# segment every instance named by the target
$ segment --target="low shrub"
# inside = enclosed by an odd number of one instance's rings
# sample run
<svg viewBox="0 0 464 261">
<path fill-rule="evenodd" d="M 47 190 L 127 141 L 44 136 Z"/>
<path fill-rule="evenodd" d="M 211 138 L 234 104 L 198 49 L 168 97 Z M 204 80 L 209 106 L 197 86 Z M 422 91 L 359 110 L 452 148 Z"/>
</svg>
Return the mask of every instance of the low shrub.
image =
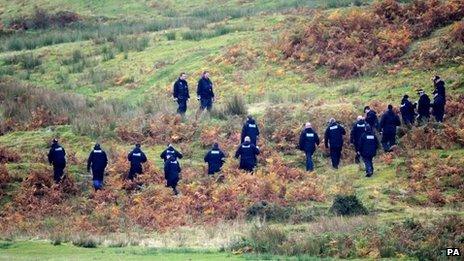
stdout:
<svg viewBox="0 0 464 261">
<path fill-rule="evenodd" d="M 0 164 L 0 195 L 2 195 L 3 190 L 5 186 L 9 183 L 11 179 L 7 169 L 5 165 L 6 164 Z"/>
<path fill-rule="evenodd" d="M 211 112 L 211 116 L 214 118 L 225 120 L 229 116 L 243 116 L 247 115 L 247 107 L 243 97 L 236 94 L 229 98 L 223 103 L 213 107 L 213 109 Z"/>
<path fill-rule="evenodd" d="M 256 226 L 251 229 L 249 237 L 249 243 L 252 248 L 255 252 L 262 253 L 269 253 L 276 254 L 280 253 L 282 244 L 287 240 L 287 234 L 281 229 L 268 226 L 260 227 Z"/>
<path fill-rule="evenodd" d="M 21 159 L 21 157 L 19 153 L 15 150 L 0 146 L 0 164 L 2 164 L 12 162 L 19 162 Z"/>
<path fill-rule="evenodd" d="M 114 59 L 114 53 L 112 48 L 106 45 L 102 47 L 101 52 L 103 59 L 104 62 Z"/>
<path fill-rule="evenodd" d="M 274 203 L 270 203 L 266 201 L 261 201 L 255 203 L 249 207 L 246 212 L 247 218 L 251 219 L 252 218 L 257 217 L 264 220 L 273 221 L 284 221 L 288 219 L 291 215 L 293 211 L 292 209 L 287 207 L 283 207 Z"/>
<path fill-rule="evenodd" d="M 33 70 L 34 69 L 42 64 L 42 60 L 31 52 L 26 52 L 28 53 L 24 53 L 7 57 L 3 61 L 8 65 L 19 65 L 24 69 L 29 70 Z"/>
<path fill-rule="evenodd" d="M 81 234 L 76 236 L 71 240 L 72 244 L 79 247 L 88 248 L 95 248 L 100 244 L 96 238 L 90 235 L 85 234 Z"/>
<path fill-rule="evenodd" d="M 32 16 L 30 17 L 20 17 L 14 18 L 8 22 L 7 28 L 14 30 L 23 30 L 46 29 L 52 27 L 64 27 L 70 24 L 75 23 L 81 20 L 81 17 L 76 13 L 68 11 L 60 11 L 54 14 L 48 13 L 45 9 L 36 8 Z"/>
<path fill-rule="evenodd" d="M 335 198 L 333 203 L 329 211 L 337 215 L 348 216 L 361 215 L 365 215 L 368 213 L 367 210 L 355 195 L 337 195 Z"/>
<path fill-rule="evenodd" d="M 135 51 L 140 52 L 146 49 L 149 45 L 150 40 L 148 36 L 141 36 L 143 37 L 133 36 L 128 37 L 124 36 L 120 36 L 115 39 L 114 44 L 115 48 L 121 53 L 127 52 L 130 51 Z"/>
<path fill-rule="evenodd" d="M 165 34 L 165 35 L 168 41 L 171 41 L 176 40 L 176 36 L 177 36 L 175 31 L 171 31 L 166 33 Z"/>
</svg>

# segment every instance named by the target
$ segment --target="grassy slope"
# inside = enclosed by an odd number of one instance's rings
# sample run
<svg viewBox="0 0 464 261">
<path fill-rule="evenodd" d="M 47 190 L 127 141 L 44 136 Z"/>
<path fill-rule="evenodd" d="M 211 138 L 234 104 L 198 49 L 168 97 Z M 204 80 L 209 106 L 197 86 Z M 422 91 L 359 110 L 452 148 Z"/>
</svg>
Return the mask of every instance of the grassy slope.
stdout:
<svg viewBox="0 0 464 261">
<path fill-rule="evenodd" d="M 289 0 L 277 0 L 273 1 L 263 0 L 246 1 L 236 0 L 223 0 L 219 1 L 211 0 L 197 0 L 193 1 L 173 0 L 136 0 L 132 1 L 116 0 L 99 1 L 85 0 L 57 0 L 53 1 L 45 0 L 27 1 L 19 0 L 0 0 L 0 6 L 8 6 L 0 10 L 0 18 L 5 19 L 33 13 L 35 6 L 50 11 L 72 10 L 84 16 L 105 16 L 110 18 L 139 19 L 143 19 L 161 17 L 184 16 L 190 14 L 197 14 L 205 11 L 222 9 L 255 8 L 265 11 L 297 6 L 316 7 L 320 7 L 325 8 L 331 5 L 331 2 L 335 4 L 348 6 L 352 1 L 350 0 L 311 0 L 307 1 Z M 362 2 L 371 2 L 371 0 L 365 0 Z"/>
</svg>

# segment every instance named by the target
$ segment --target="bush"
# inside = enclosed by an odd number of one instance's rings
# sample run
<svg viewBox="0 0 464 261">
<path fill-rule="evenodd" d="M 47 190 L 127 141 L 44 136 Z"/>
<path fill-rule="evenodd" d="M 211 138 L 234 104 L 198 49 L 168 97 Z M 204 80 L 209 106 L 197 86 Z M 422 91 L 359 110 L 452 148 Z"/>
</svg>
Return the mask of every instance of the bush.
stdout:
<svg viewBox="0 0 464 261">
<path fill-rule="evenodd" d="M 224 110 L 225 114 L 230 115 L 234 115 L 243 116 L 247 114 L 247 110 L 245 102 L 242 97 L 243 96 L 237 95 L 233 95 L 230 99 L 226 100 L 224 107 Z"/>
<path fill-rule="evenodd" d="M 247 115 L 247 110 L 245 102 L 242 97 L 236 94 L 226 100 L 224 104 L 222 104 L 214 106 L 212 111 L 211 112 L 211 116 L 218 119 L 223 119 L 223 120 L 227 119 L 228 116 L 243 116 Z"/>
<path fill-rule="evenodd" d="M 345 96 L 352 94 L 354 94 L 358 93 L 359 89 L 359 87 L 354 85 L 350 85 L 345 87 L 344 87 L 338 90 L 338 93 L 339 91 L 340 95 Z"/>
<path fill-rule="evenodd" d="M 175 31 L 172 31 L 168 32 L 165 34 L 168 41 L 171 41 L 176 40 L 176 33 Z"/>
<path fill-rule="evenodd" d="M 260 201 L 252 205 L 247 209 L 246 214 L 249 219 L 255 217 L 270 221 L 284 221 L 288 219 L 294 211 L 290 208 L 283 207 L 274 203 L 269 203 L 266 201 Z"/>
<path fill-rule="evenodd" d="M 104 46 L 103 47 L 101 52 L 103 59 L 103 61 L 107 61 L 113 59 L 114 59 L 115 56 L 113 51 L 112 48 L 106 45 Z"/>
<path fill-rule="evenodd" d="M 129 37 L 121 36 L 116 39 L 114 43 L 115 46 L 118 51 L 122 53 L 124 52 L 133 51 L 137 51 L 139 52 L 145 50 L 149 45 L 149 39 L 147 36 L 139 37 L 133 36 Z"/>
<path fill-rule="evenodd" d="M 337 195 L 334 200 L 333 204 L 330 209 L 329 211 L 337 215 L 348 216 L 361 215 L 365 215 L 368 213 L 367 210 L 355 195 L 347 195 L 349 196 L 341 195 Z"/>
<path fill-rule="evenodd" d="M 189 40 L 198 41 L 209 37 L 206 31 L 200 30 L 190 30 L 185 32 L 181 33 L 183 41 L 184 40 Z"/>
<path fill-rule="evenodd" d="M 61 11 L 54 14 L 50 14 L 45 10 L 38 8 L 36 8 L 32 17 L 20 17 L 12 19 L 8 25 L 8 29 L 19 30 L 45 29 L 52 27 L 64 27 L 70 24 L 77 22 L 81 20 L 80 16 L 76 13 L 68 11 Z"/>
<path fill-rule="evenodd" d="M 11 180 L 11 178 L 5 165 L 6 164 L 2 164 L 4 163 L 0 164 L 0 195 L 1 197 L 4 188 Z"/>
<path fill-rule="evenodd" d="M 5 58 L 4 60 L 5 64 L 10 65 L 20 65 L 23 69 L 30 70 L 34 69 L 36 67 L 41 65 L 42 61 L 41 59 L 30 52 L 26 53 L 10 56 Z"/>
<path fill-rule="evenodd" d="M 203 28 L 205 27 L 200 27 L 199 29 L 195 29 L 183 32 L 181 35 L 183 40 L 188 40 L 199 41 L 205 39 L 207 39 L 220 36 L 231 33 L 232 32 L 239 31 L 243 31 L 244 29 L 245 28 L 237 27 L 223 26 L 219 26 L 211 30 L 207 30 Z"/>
<path fill-rule="evenodd" d="M 268 226 L 260 227 L 254 226 L 251 230 L 249 238 L 249 243 L 253 250 L 259 253 L 269 253 L 276 254 L 280 253 L 281 246 L 287 239 L 287 235 L 282 229 L 275 228 Z"/>
<path fill-rule="evenodd" d="M 110 86 L 110 81 L 114 79 L 115 75 L 115 73 L 114 72 L 102 69 L 98 69 L 90 68 L 90 69 L 87 73 L 82 76 L 82 79 L 86 81 L 95 86 L 95 91 L 98 92 L 102 91 L 106 89 Z"/>
<path fill-rule="evenodd" d="M 0 164 L 12 162 L 12 163 L 19 162 L 21 159 L 20 155 L 17 151 L 7 148 L 1 146 L 0 149 Z"/>
<path fill-rule="evenodd" d="M 61 62 L 62 65 L 70 65 L 84 62 L 85 60 L 85 55 L 79 50 L 74 50 L 72 53 L 71 57 L 67 59 L 63 59 Z"/>
<path fill-rule="evenodd" d="M 71 240 L 72 244 L 79 247 L 88 248 L 96 248 L 99 244 L 99 243 L 96 238 L 93 237 L 89 235 L 77 235 Z"/>
</svg>

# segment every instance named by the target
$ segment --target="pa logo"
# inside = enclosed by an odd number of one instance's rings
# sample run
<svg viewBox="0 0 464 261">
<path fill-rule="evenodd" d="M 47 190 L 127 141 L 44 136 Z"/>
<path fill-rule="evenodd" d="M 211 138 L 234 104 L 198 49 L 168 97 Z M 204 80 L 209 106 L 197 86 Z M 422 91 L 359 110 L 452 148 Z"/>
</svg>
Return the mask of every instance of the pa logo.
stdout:
<svg viewBox="0 0 464 261">
<path fill-rule="evenodd" d="M 446 256 L 461 256 L 461 253 L 459 249 L 457 248 L 446 248 Z"/>
</svg>

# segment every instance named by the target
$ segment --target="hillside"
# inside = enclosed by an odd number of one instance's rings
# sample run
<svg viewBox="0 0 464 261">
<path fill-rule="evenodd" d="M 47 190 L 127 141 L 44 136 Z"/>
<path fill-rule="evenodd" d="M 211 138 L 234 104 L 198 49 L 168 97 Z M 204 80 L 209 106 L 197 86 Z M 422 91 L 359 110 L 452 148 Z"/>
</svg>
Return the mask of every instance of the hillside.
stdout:
<svg viewBox="0 0 464 261">
<path fill-rule="evenodd" d="M 104 1 L 0 1 L 0 259 L 31 259 L 35 256 L 50 259 L 53 252 L 65 260 L 78 250 L 82 259 L 99 258 L 140 259 L 248 259 L 379 258 L 444 259 L 442 249 L 453 246 L 464 250 L 464 148 L 464 0 L 393 1 L 336 0 L 282 1 L 182 1 L 170 0 Z M 392 153 L 377 152 L 374 177 L 365 178 L 364 165 L 354 164 L 355 153 L 349 142 L 349 129 L 367 104 L 381 115 L 391 103 L 397 111 L 404 93 L 417 100 L 416 89 L 423 88 L 431 96 L 434 74 L 445 80 L 447 95 L 445 122 L 398 128 L 398 145 Z M 332 169 L 322 141 L 314 156 L 316 171 L 305 172 L 305 156 L 296 147 L 304 122 L 310 121 L 322 138 L 330 117 L 336 118 L 347 130 L 340 170 Z M 177 104 L 171 100 L 172 85 L 182 71 L 187 73 L 191 96 L 195 94 L 197 81 L 203 70 L 208 70 L 215 86 L 216 102 L 211 113 L 198 111 L 198 100 L 191 98 L 185 118 L 175 114 Z M 261 130 L 259 164 L 254 176 L 238 170 L 238 161 L 232 157 L 239 143 L 242 124 L 249 113 L 255 117 Z M 178 197 L 164 186 L 163 162 L 159 155 L 170 142 L 184 154 Z M 103 191 L 93 192 L 91 175 L 86 171 L 87 156 L 97 141 L 110 156 Z M 53 170 L 46 160 L 52 138 L 58 138 L 67 153 L 66 180 L 59 186 L 53 184 Z M 135 143 L 140 143 L 149 160 L 142 175 L 134 182 L 123 180 L 129 169 L 127 155 Z M 221 174 L 208 178 L 203 157 L 214 142 L 218 142 L 228 156 Z M 344 200 L 363 205 L 348 215 L 341 215 L 335 203 Z"/>
</svg>

